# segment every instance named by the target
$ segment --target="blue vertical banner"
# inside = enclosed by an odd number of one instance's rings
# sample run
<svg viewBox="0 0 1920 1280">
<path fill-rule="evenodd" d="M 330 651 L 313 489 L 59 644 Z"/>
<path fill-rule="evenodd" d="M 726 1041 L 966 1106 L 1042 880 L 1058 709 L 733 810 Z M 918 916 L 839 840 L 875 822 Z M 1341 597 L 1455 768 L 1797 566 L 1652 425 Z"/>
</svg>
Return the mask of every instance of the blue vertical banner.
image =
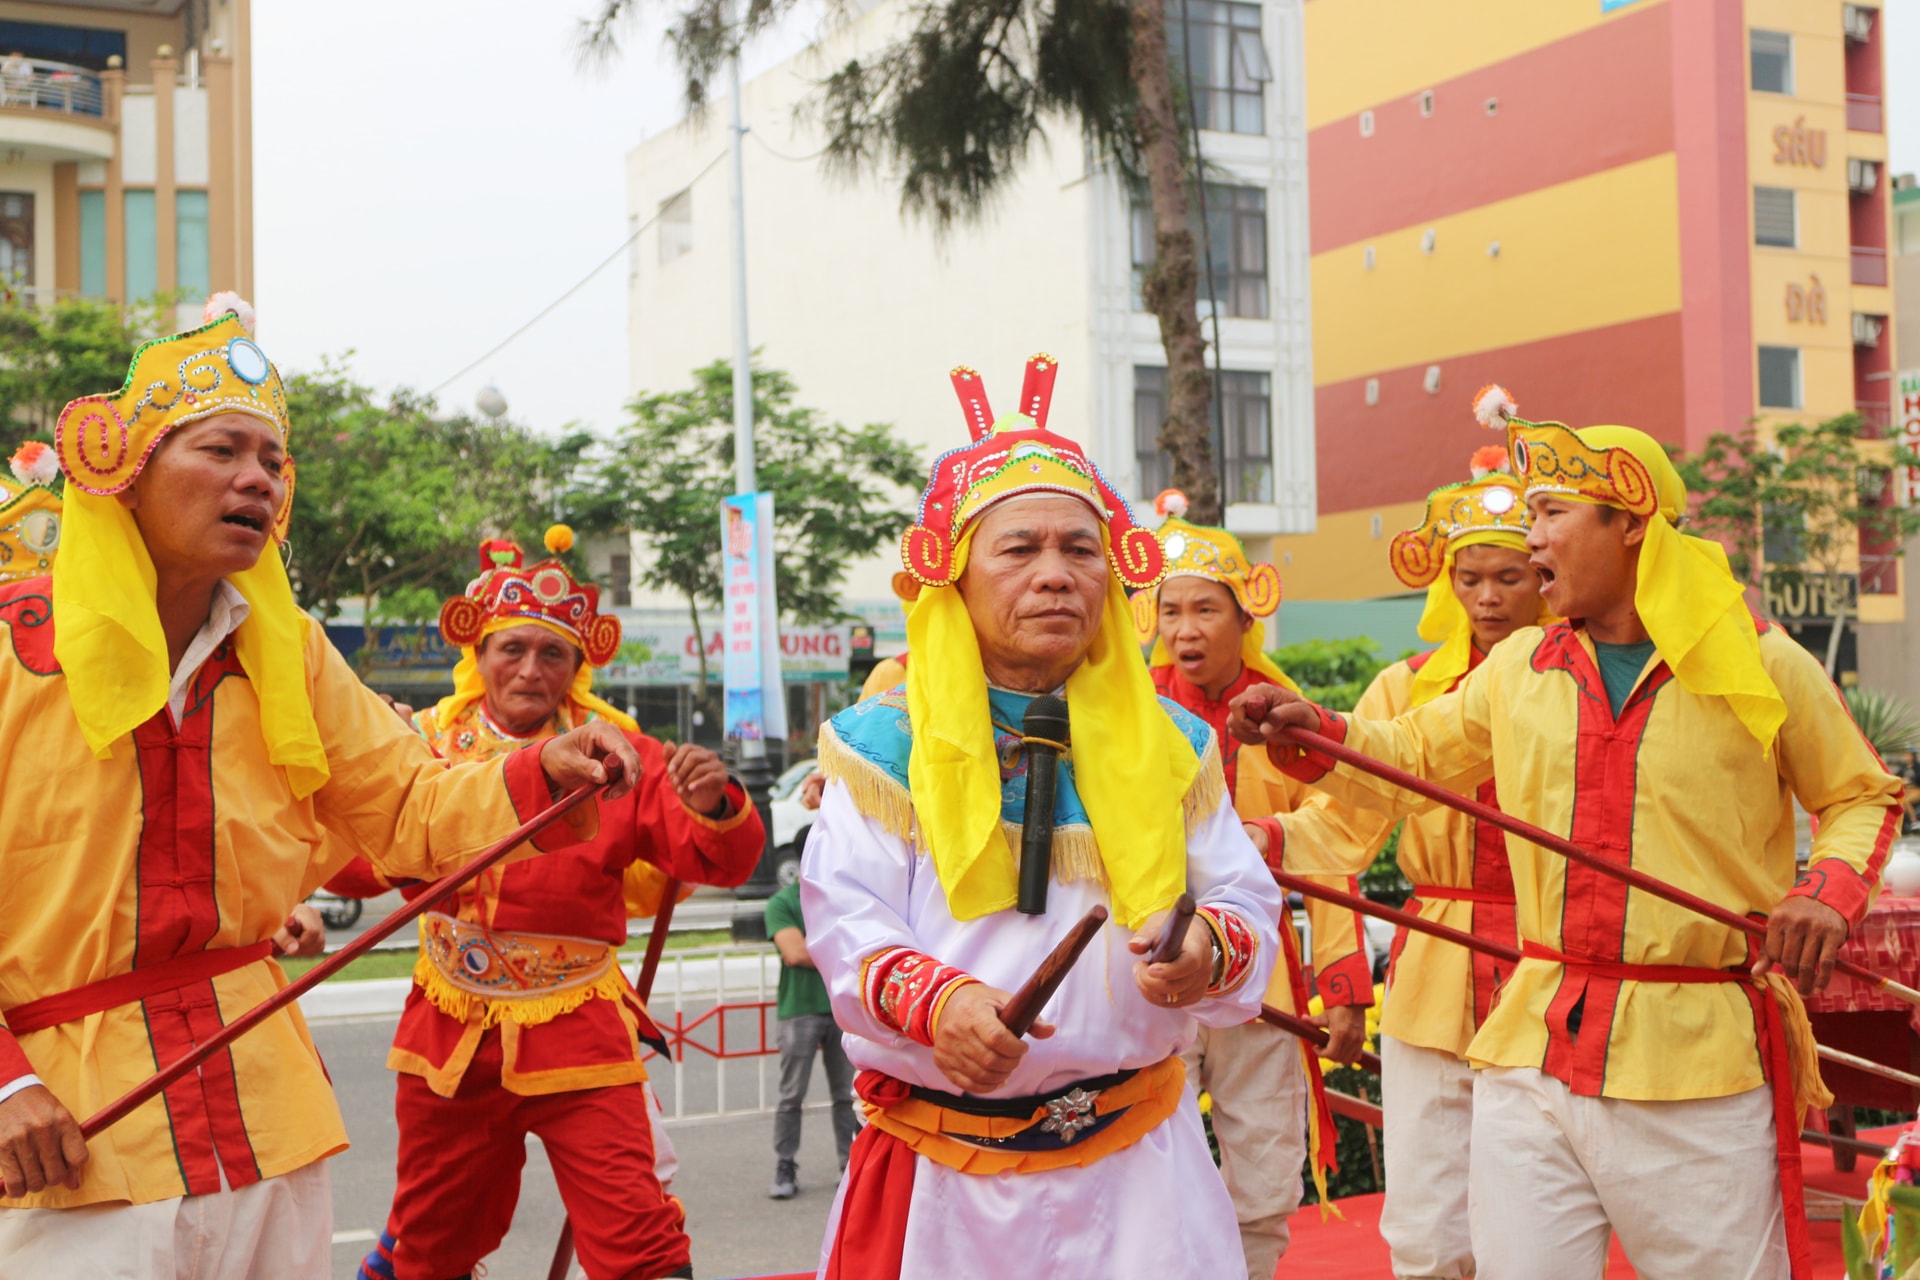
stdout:
<svg viewBox="0 0 1920 1280">
<path fill-rule="evenodd" d="M 763 492 L 730 496 L 722 504 L 722 550 L 725 648 L 723 662 L 725 736 L 750 741 L 787 736 L 785 695 L 781 674 L 774 571 L 772 494 Z"/>
</svg>

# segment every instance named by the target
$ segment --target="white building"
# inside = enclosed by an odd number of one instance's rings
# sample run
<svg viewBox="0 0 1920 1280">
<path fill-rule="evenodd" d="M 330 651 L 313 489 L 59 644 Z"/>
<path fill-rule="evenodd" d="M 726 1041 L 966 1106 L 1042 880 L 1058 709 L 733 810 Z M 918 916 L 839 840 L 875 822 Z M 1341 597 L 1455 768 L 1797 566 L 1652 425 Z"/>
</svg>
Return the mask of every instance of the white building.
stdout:
<svg viewBox="0 0 1920 1280">
<path fill-rule="evenodd" d="M 1026 356 L 1045 350 L 1061 362 L 1050 427 L 1082 442 L 1135 504 L 1166 485 L 1166 461 L 1154 443 L 1164 412 L 1164 357 L 1155 320 L 1137 302 L 1140 247 L 1151 250 L 1151 222 L 1134 214 L 1124 178 L 1085 148 L 1075 121 L 1057 121 L 985 218 L 941 236 L 927 223 L 904 219 L 891 175 L 841 183 L 821 171 L 822 136 L 803 111 L 827 69 L 883 48 L 913 11 L 899 0 L 883 0 L 803 52 L 748 82 L 744 94 L 749 320 L 759 363 L 793 375 L 801 403 L 847 423 L 890 422 L 931 457 L 966 441 L 965 426 L 946 374 L 957 363 L 980 368 L 998 412 L 1012 408 Z M 1301 0 L 1187 0 L 1218 300 L 1229 524 L 1259 544 L 1276 533 L 1311 532 L 1316 518 Z M 728 103 L 635 147 L 628 157 L 630 222 L 648 225 L 633 247 L 629 291 L 630 387 L 637 393 L 689 385 L 691 369 L 732 354 Z M 856 568 L 848 580 L 849 603 L 889 602 L 890 552 Z M 1181 5 L 1169 6 L 1177 41 Z"/>
</svg>

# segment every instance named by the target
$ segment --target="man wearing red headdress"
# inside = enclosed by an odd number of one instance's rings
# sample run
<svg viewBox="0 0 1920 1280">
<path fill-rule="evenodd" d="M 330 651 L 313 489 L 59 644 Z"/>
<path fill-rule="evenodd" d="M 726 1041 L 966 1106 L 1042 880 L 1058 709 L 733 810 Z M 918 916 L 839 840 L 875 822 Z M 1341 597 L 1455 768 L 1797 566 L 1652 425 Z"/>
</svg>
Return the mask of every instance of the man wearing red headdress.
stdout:
<svg viewBox="0 0 1920 1280">
<path fill-rule="evenodd" d="M 612 660 L 621 640 L 618 618 L 598 612 L 597 588 L 578 582 L 558 559 L 525 567 L 519 546 L 498 540 L 481 545 L 482 575 L 442 608 L 441 635 L 462 647 L 453 694 L 413 717 L 435 753 L 452 762 L 497 758 L 591 720 L 617 725 L 640 756 L 642 779 L 627 799 L 602 805 L 599 834 L 539 861 L 488 873 L 421 921 L 421 956 L 387 1064 L 400 1073 L 396 1102 L 399 1142 L 396 1196 L 385 1233 L 360 1269 L 365 1280 L 448 1280 L 466 1276 L 498 1246 L 512 1220 L 528 1134 L 542 1139 L 590 1280 L 646 1280 L 691 1274 L 683 1210 L 657 1177 L 643 1051 L 661 1038 L 616 961 L 629 917 L 655 914 L 668 881 L 736 886 L 752 872 L 766 840 L 761 817 L 712 751 L 693 745 L 668 746 L 640 732 L 632 719 L 591 691 L 592 670 Z M 363 894 L 385 888 L 362 867 L 338 888 Z M 558 525 L 546 537 L 550 551 L 570 548 L 572 532 Z"/>
</svg>

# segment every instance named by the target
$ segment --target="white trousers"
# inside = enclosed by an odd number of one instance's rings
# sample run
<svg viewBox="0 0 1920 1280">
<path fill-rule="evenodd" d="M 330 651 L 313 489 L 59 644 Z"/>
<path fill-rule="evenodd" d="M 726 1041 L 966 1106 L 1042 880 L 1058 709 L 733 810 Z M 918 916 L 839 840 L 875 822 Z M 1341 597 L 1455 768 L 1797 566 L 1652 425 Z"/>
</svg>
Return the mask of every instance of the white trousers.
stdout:
<svg viewBox="0 0 1920 1280">
<path fill-rule="evenodd" d="M 1643 1280 L 1789 1280 L 1770 1090 L 1764 1087 L 1724 1098 L 1652 1103 L 1575 1095 L 1560 1081 L 1534 1068 L 1486 1068 L 1475 1073 L 1470 1204 L 1472 1237 L 1481 1280 L 1599 1280 L 1605 1273 L 1610 1234 L 1618 1234 L 1627 1257 Z"/>
<path fill-rule="evenodd" d="M 52 1277 L 84 1277 L 88 1280 L 328 1280 L 331 1271 L 332 1201 L 328 1165 L 322 1159 L 282 1176 L 262 1180 L 241 1189 L 134 1205 L 119 1202 L 68 1209 L 0 1209 L 0 1276 L 7 1280 Z"/>
<path fill-rule="evenodd" d="M 1468 1217 L 1469 1157 L 1473 1119 L 1474 1069 L 1448 1052 L 1410 1045 L 1382 1034 L 1381 1047 L 1386 1188 L 1379 1230 L 1390 1247 L 1392 1271 L 1397 1280 L 1463 1280 L 1476 1274 Z"/>
<path fill-rule="evenodd" d="M 1221 1173 L 1235 1209 L 1249 1280 L 1271 1280 L 1290 1239 L 1290 1219 L 1299 1207 L 1307 1145 L 1307 1080 L 1297 1038 L 1263 1022 L 1223 1028 L 1200 1028 L 1197 1040 L 1184 1053 L 1190 1089 L 1207 1091 L 1212 1097 L 1211 1123 L 1221 1152 Z"/>
</svg>

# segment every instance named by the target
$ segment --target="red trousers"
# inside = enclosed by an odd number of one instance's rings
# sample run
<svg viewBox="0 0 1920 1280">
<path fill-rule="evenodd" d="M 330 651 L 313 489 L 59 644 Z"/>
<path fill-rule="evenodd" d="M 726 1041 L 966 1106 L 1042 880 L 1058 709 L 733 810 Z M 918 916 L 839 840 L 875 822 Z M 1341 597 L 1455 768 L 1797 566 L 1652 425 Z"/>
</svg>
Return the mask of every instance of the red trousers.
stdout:
<svg viewBox="0 0 1920 1280">
<path fill-rule="evenodd" d="M 573 1226 L 579 1259 L 591 1280 L 657 1280 L 690 1264 L 690 1247 L 679 1202 L 666 1196 L 657 1179 L 644 1088 L 639 1083 L 528 1097 L 506 1091 L 499 1084 L 501 1053 L 498 1032 L 488 1032 L 451 1100 L 434 1094 L 418 1076 L 399 1075 L 396 1108 L 399 1135 L 397 1189 L 389 1223 L 396 1280 L 441 1280 L 464 1275 L 501 1244 L 517 1204 L 528 1133 L 540 1137 Z"/>
</svg>

